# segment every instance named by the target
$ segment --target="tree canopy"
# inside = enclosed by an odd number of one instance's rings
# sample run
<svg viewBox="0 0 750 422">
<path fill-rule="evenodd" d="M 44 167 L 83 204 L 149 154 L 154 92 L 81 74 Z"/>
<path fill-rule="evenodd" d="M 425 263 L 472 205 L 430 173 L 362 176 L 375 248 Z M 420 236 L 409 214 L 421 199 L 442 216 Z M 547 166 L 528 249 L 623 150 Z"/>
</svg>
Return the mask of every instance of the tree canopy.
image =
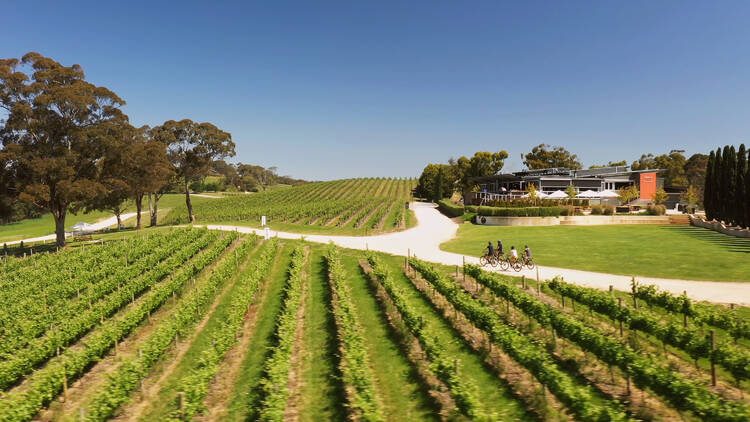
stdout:
<svg viewBox="0 0 750 422">
<path fill-rule="evenodd" d="M 230 134 L 207 122 L 197 123 L 187 118 L 179 121 L 171 120 L 167 121 L 163 124 L 152 129 L 152 137 L 166 146 L 167 150 L 167 156 L 171 162 L 176 175 L 184 182 L 186 198 L 186 203 L 191 222 L 196 221 L 192 208 L 189 189 L 190 182 L 200 179 L 209 172 L 214 161 L 222 158 L 234 156 L 235 152 L 235 146 Z"/>
<path fill-rule="evenodd" d="M 582 164 L 578 159 L 577 155 L 571 153 L 561 146 L 556 146 L 552 147 L 547 144 L 540 144 L 532 148 L 531 152 L 524 155 L 524 163 L 530 170 L 550 168 L 559 168 L 582 169 Z"/>
<path fill-rule="evenodd" d="M 80 210 L 88 202 L 105 193 L 107 188 L 101 181 L 101 161 L 108 147 L 114 143 L 118 128 L 127 123 L 127 116 L 119 109 L 126 102 L 109 89 L 87 82 L 81 65 L 66 66 L 32 51 L 20 59 L 0 59 L 0 106 L 7 111 L 7 118 L 0 130 L 7 166 L 12 169 L 18 192 L 18 198 L 50 212 L 55 219 L 57 243 L 60 247 L 65 245 L 64 225 L 67 212 Z"/>
</svg>

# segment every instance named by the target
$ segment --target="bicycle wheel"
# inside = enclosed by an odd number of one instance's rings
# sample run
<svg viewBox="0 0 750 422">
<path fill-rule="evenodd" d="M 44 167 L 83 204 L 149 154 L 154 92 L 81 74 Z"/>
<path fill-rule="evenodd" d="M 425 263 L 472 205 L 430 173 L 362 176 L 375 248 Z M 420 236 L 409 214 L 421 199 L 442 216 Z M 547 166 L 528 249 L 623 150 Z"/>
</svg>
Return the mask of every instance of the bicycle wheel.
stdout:
<svg viewBox="0 0 750 422">
<path fill-rule="evenodd" d="M 521 259 L 518 259 L 511 264 L 513 268 L 516 272 L 520 272 L 523 267 L 523 265 L 522 261 L 519 260 Z"/>
<path fill-rule="evenodd" d="M 481 266 L 486 266 L 488 263 L 487 257 L 485 256 L 483 256 L 479 258 L 480 267 Z"/>
<path fill-rule="evenodd" d="M 501 258 L 499 258 L 499 262 L 500 268 L 502 271 L 506 271 L 509 269 L 510 265 L 507 259 Z"/>
<path fill-rule="evenodd" d="M 526 267 L 531 270 L 532 269 L 534 269 L 535 265 L 533 259 L 529 259 L 526 263 Z"/>
<path fill-rule="evenodd" d="M 496 257 L 492 257 L 491 261 L 490 259 L 490 265 L 491 263 L 492 267 L 497 267 L 499 264 L 499 259 Z"/>
</svg>

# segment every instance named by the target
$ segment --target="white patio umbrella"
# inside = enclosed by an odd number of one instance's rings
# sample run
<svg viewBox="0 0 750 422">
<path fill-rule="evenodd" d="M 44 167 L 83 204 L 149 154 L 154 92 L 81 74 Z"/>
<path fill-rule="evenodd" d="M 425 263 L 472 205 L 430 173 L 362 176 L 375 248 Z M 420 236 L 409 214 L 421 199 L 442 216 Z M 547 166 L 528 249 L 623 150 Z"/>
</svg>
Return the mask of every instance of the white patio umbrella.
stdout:
<svg viewBox="0 0 750 422">
<path fill-rule="evenodd" d="M 605 190 L 600 192 L 599 193 L 599 197 L 602 198 L 618 198 L 619 196 L 619 194 L 618 193 L 611 190 Z"/>
<path fill-rule="evenodd" d="M 537 190 L 536 195 L 538 199 L 543 199 L 548 197 L 548 195 L 540 191 L 538 191 Z M 523 195 L 522 194 L 522 198 L 529 198 L 531 194 L 527 193 Z"/>
<path fill-rule="evenodd" d="M 568 195 L 564 192 L 560 190 L 558 190 L 552 193 L 547 196 L 548 199 L 563 199 L 568 198 Z"/>
<path fill-rule="evenodd" d="M 592 190 L 587 190 L 582 192 L 577 195 L 577 198 L 598 198 L 600 197 L 600 193 L 596 191 Z"/>
</svg>

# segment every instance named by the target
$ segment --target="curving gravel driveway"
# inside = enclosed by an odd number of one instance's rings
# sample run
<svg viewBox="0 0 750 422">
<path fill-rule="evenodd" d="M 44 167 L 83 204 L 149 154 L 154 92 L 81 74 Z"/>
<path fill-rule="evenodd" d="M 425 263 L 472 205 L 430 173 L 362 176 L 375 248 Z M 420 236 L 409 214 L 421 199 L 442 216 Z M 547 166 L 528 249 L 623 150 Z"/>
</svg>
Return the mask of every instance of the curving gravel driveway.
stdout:
<svg viewBox="0 0 750 422">
<path fill-rule="evenodd" d="M 383 235 L 362 237 L 353 236 L 305 235 L 295 233 L 271 231 L 271 235 L 287 239 L 298 239 L 303 236 L 306 240 L 321 243 L 333 242 L 342 247 L 357 249 L 368 249 L 404 256 L 408 253 L 429 261 L 450 265 L 461 265 L 465 257 L 467 263 L 478 263 L 478 258 L 443 251 L 438 248 L 440 244 L 455 237 L 458 227 L 456 223 L 437 211 L 434 205 L 425 203 L 412 203 L 411 207 L 415 212 L 418 222 L 418 226 L 405 231 Z M 724 303 L 732 303 L 750 305 L 750 283 L 701 281 L 656 278 L 652 277 L 635 277 L 639 283 L 656 285 L 661 289 L 681 295 L 684 290 L 693 299 Z M 631 277 L 611 274 L 542 266 L 538 266 L 538 276 L 543 279 L 550 279 L 559 275 L 569 282 L 607 290 L 611 284 L 617 290 L 630 290 Z M 229 225 L 205 225 L 211 229 L 263 234 L 263 230 Z M 524 270 L 520 272 L 511 271 L 507 274 L 537 278 L 537 270 Z"/>
</svg>

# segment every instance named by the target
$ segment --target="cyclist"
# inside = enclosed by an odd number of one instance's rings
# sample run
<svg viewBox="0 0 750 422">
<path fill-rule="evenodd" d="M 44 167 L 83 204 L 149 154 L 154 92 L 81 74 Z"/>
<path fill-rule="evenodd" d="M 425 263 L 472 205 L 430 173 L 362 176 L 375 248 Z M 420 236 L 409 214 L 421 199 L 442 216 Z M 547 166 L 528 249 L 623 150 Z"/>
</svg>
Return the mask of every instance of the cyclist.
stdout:
<svg viewBox="0 0 750 422">
<path fill-rule="evenodd" d="M 511 253 L 511 261 L 514 262 L 518 259 L 518 253 L 514 246 L 511 246 L 510 255 Z"/>
<path fill-rule="evenodd" d="M 488 258 L 492 258 L 494 255 L 494 249 L 491 241 L 489 241 L 488 244 L 487 249 L 488 251 L 487 256 Z"/>
<path fill-rule="evenodd" d="M 497 243 L 497 248 L 496 253 L 497 257 L 502 257 L 504 253 L 503 248 L 503 246 L 501 240 L 498 240 Z"/>
<path fill-rule="evenodd" d="M 530 249 L 527 244 L 526 246 L 525 244 L 525 260 L 524 258 L 525 263 L 528 263 L 532 258 L 532 254 Z"/>
</svg>

